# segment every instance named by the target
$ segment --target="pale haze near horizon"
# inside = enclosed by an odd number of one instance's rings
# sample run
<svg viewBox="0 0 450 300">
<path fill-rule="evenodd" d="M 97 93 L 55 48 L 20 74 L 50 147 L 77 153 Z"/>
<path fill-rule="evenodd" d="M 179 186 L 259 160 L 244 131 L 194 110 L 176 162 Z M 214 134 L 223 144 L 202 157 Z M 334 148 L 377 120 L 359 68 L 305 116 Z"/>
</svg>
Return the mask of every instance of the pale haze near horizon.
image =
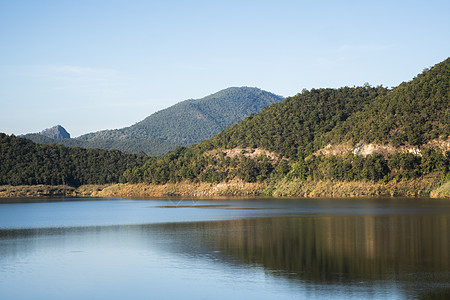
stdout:
<svg viewBox="0 0 450 300">
<path fill-rule="evenodd" d="M 162 109 L 187 99 L 198 99 L 230 86 L 246 86 L 257 87 L 282 96 L 292 96 L 304 89 L 362 85 L 367 82 L 374 86 L 380 85 L 391 87 L 410 80 L 424 69 L 447 59 L 450 52 L 450 1 L 177 1 L 42 1 L 0 0 L 0 102 L 2 110 L 0 121 L 0 132 L 16 135 L 35 132 L 60 124 L 74 137 L 90 132 L 129 126 Z"/>
</svg>

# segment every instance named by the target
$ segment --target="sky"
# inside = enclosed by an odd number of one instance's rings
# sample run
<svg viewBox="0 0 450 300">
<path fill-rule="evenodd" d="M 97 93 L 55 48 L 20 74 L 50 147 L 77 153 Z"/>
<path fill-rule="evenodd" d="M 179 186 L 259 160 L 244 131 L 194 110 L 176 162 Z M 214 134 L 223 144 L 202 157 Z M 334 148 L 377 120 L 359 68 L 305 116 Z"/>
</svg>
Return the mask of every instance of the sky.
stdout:
<svg viewBox="0 0 450 300">
<path fill-rule="evenodd" d="M 219 0 L 215 1 L 71 0 L 0 0 L 0 132 L 17 135 L 35 132 L 60 124 L 74 137 L 90 132 L 130 126 L 155 112 L 187 99 L 198 99 L 232 86 L 245 86 L 256 87 L 285 97 L 295 95 L 305 89 L 365 85 L 394 87 L 413 78 L 424 70 L 450 57 L 450 0 L 407 1 L 385 0 L 371 1 L 297 1 L 279 0 L 273 1 Z"/>
</svg>

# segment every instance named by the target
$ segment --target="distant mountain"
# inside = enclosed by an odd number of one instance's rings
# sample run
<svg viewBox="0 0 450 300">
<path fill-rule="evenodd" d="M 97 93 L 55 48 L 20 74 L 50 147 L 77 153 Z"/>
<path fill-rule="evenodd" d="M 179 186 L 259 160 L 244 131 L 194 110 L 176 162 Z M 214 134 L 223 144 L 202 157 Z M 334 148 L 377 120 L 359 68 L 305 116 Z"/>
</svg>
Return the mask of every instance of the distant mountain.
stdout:
<svg viewBox="0 0 450 300">
<path fill-rule="evenodd" d="M 89 141 L 81 140 L 77 138 L 65 139 L 55 139 L 44 136 L 40 134 L 29 134 L 21 136 L 39 144 L 50 144 L 63 145 L 69 147 L 94 148 L 110 150 L 113 149 L 136 154 L 142 152 L 146 153 L 146 151 L 152 155 L 161 155 L 174 149 L 178 146 L 165 142 L 150 138 L 146 139 L 125 140 L 105 139 L 98 139 Z"/>
<path fill-rule="evenodd" d="M 92 133 L 81 136 L 77 139 L 85 141 L 89 141 L 101 139 L 117 139 L 124 140 L 145 139 L 152 138 L 178 145 L 188 145 L 196 143 L 211 137 L 223 130 L 228 126 L 237 122 L 252 114 L 258 113 L 264 108 L 274 103 L 282 101 L 283 97 L 256 88 L 244 87 L 232 87 L 220 91 L 204 98 L 195 100 L 187 100 L 174 105 L 166 109 L 157 112 L 132 126 L 116 130 L 109 130 Z"/>
<path fill-rule="evenodd" d="M 70 139 L 70 134 L 60 125 L 56 125 L 56 126 L 49 128 L 46 129 L 40 132 L 41 135 L 54 139 Z"/>
<path fill-rule="evenodd" d="M 231 87 L 197 100 L 187 100 L 155 113 L 143 120 L 129 127 L 115 130 L 106 130 L 87 134 L 74 139 L 54 140 L 48 140 L 36 135 L 29 135 L 23 136 L 39 143 L 50 143 L 89 148 L 114 149 L 134 153 L 144 152 L 151 155 L 161 155 L 181 145 L 185 146 L 197 143 L 212 137 L 230 125 L 234 124 L 248 116 L 259 112 L 265 107 L 283 100 L 285 98 L 257 88 L 245 87 Z"/>
</svg>

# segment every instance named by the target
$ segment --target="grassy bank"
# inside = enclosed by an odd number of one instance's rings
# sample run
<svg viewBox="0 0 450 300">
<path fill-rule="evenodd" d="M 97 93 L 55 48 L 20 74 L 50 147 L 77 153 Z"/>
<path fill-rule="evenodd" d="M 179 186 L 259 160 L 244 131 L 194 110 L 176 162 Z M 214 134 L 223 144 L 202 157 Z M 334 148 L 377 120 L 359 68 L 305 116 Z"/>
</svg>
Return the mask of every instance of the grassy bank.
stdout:
<svg viewBox="0 0 450 300">
<path fill-rule="evenodd" d="M 394 196 L 417 197 L 417 196 L 450 198 L 450 182 L 442 185 L 434 178 L 421 178 L 423 179 L 398 182 L 379 183 L 361 182 L 319 181 L 284 180 L 268 183 L 247 183 L 240 181 L 234 181 L 218 184 L 183 182 L 175 184 L 154 185 L 150 184 L 124 184 L 102 185 L 87 185 L 76 188 L 65 186 L 0 186 L 0 197 L 42 197 L 49 196 L 72 197 L 120 197 L 129 198 L 136 197 L 140 198 L 151 197 L 194 197 L 198 198 L 219 197 L 252 197 L 263 196 L 286 197 L 367 197 Z"/>
<path fill-rule="evenodd" d="M 77 196 L 76 189 L 73 187 L 61 185 L 57 186 L 39 185 L 23 186 L 0 186 L 0 198 L 38 197 L 46 197 L 61 196 L 66 197 L 73 196 Z"/>
<path fill-rule="evenodd" d="M 432 178 L 416 180 L 397 182 L 380 183 L 364 182 L 351 182 L 333 181 L 329 180 L 325 181 L 302 181 L 298 180 L 282 181 L 268 187 L 268 193 L 276 197 L 393 197 L 397 196 L 408 197 L 429 196 L 431 191 L 437 187 L 438 183 Z"/>
<path fill-rule="evenodd" d="M 434 198 L 450 198 L 450 181 L 448 181 L 441 186 L 431 191 L 430 196 Z"/>
</svg>

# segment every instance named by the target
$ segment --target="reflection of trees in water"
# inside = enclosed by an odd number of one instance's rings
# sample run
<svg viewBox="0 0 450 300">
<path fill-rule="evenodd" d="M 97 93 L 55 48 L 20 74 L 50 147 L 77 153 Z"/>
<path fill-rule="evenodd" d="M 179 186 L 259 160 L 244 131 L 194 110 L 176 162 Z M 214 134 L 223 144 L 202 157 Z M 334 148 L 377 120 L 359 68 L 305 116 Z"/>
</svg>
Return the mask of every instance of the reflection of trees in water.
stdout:
<svg viewBox="0 0 450 300">
<path fill-rule="evenodd" d="M 400 283 L 405 294 L 426 299 L 450 299 L 450 225 L 450 217 L 443 215 L 392 215 L 390 216 L 350 216 L 283 218 L 266 218 L 210 222 L 115 226 L 35 229 L 0 230 L 0 260 L 26 252 L 33 252 L 35 248 L 52 247 L 64 240 L 105 242 L 138 244 L 188 256 L 212 258 L 226 264 L 253 265 L 261 266 L 273 275 L 294 280 L 304 280 L 319 284 L 328 283 L 341 284 L 364 281 L 365 285 L 376 284 L 377 279 Z M 417 294 L 418 286 L 423 289 L 423 294 Z"/>
<path fill-rule="evenodd" d="M 438 215 L 400 215 L 396 216 L 372 216 L 289 218 L 254 219 L 184 224 L 163 224 L 164 229 L 175 234 L 176 238 L 184 241 L 178 241 L 178 251 L 193 251 L 197 253 L 216 253 L 222 261 L 229 262 L 239 261 L 246 264 L 259 265 L 272 272 L 283 277 L 334 283 L 359 280 L 368 280 L 373 282 L 377 280 L 399 281 L 408 286 L 417 282 L 421 284 L 422 279 L 429 282 L 431 277 L 436 286 L 434 293 L 439 297 L 442 293 L 437 290 L 444 287 L 443 295 L 449 296 L 448 282 L 450 269 L 449 238 L 449 217 Z"/>
</svg>

